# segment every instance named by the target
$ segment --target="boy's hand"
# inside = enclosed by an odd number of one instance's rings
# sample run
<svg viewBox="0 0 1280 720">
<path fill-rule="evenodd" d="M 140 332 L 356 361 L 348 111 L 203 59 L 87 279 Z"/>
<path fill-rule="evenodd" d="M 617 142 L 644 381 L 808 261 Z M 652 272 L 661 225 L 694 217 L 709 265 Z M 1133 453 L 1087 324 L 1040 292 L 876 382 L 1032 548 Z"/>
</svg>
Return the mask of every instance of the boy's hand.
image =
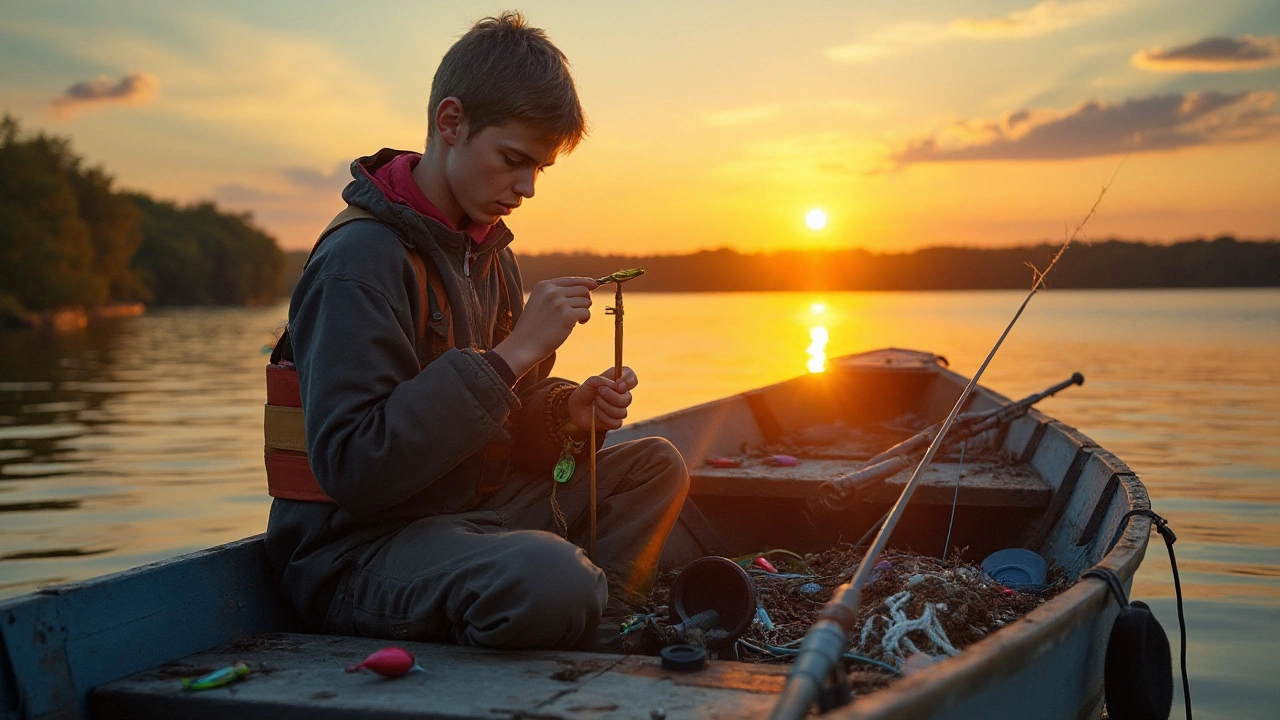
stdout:
<svg viewBox="0 0 1280 720">
<path fill-rule="evenodd" d="M 612 430 L 621 428 L 632 400 L 631 390 L 638 384 L 637 375 L 629 368 L 624 366 L 621 379 L 617 381 L 613 380 L 614 368 L 609 368 L 600 375 L 590 377 L 571 393 L 566 408 L 571 421 L 580 428 L 588 429 L 592 421 L 592 413 L 593 409 L 597 429 Z"/>
<path fill-rule="evenodd" d="M 539 282 L 533 288 L 518 322 L 511 335 L 493 349 L 506 361 L 518 378 L 552 353 L 563 344 L 576 324 L 585 323 L 590 319 L 591 291 L 598 287 L 594 279 L 582 277 L 563 277 Z"/>
</svg>

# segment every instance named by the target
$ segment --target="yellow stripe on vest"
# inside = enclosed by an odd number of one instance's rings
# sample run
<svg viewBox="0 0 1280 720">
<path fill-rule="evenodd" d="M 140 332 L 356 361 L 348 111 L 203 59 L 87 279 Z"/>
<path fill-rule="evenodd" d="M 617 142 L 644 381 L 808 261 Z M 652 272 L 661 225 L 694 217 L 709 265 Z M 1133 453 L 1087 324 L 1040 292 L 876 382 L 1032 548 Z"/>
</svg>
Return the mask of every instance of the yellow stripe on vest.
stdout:
<svg viewBox="0 0 1280 720">
<path fill-rule="evenodd" d="M 265 447 L 270 449 L 306 452 L 306 433 L 302 408 L 296 407 L 266 404 L 264 416 L 264 433 Z"/>
</svg>

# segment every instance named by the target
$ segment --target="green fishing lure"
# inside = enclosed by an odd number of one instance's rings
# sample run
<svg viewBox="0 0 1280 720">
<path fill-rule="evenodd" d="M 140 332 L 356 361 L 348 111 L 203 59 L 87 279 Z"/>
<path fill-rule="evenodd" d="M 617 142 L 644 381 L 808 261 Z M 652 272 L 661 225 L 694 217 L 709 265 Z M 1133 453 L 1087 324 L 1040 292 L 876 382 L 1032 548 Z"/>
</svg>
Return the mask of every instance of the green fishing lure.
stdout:
<svg viewBox="0 0 1280 720">
<path fill-rule="evenodd" d="M 602 285 L 608 283 L 623 283 L 646 273 L 644 268 L 633 268 L 629 269 L 620 270 L 609 275 L 595 279 L 598 285 Z"/>
<path fill-rule="evenodd" d="M 249 666 L 243 663 L 236 663 L 231 666 L 225 667 L 198 678 L 184 678 L 182 682 L 183 689 L 189 691 L 205 690 L 233 684 L 241 678 L 250 674 L 251 670 Z"/>
</svg>

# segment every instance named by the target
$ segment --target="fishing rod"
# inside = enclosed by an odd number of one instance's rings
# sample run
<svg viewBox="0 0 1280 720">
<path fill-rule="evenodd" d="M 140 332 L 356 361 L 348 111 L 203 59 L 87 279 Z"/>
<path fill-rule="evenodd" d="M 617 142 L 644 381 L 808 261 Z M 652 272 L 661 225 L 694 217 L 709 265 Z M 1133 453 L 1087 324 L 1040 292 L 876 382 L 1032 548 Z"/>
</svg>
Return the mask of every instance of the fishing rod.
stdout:
<svg viewBox="0 0 1280 720">
<path fill-rule="evenodd" d="M 1114 174 L 1104 186 L 1092 207 L 1071 233 L 1043 271 L 1034 267 L 1032 288 L 974 375 L 967 384 L 931 442 L 893 507 L 851 581 L 837 588 L 815 623 L 806 634 L 769 720 L 802 720 L 812 705 L 822 699 L 822 709 L 847 703 L 849 697 L 848 680 L 840 665 L 845 646 L 856 623 L 861 592 L 919 482 L 981 377 L 1032 298 L 1044 285 L 1044 279 L 1052 270 L 1092 216 L 1115 178 Z"/>
<path fill-rule="evenodd" d="M 943 425 L 940 421 L 869 459 L 861 469 L 835 477 L 822 485 L 815 506 L 834 511 L 846 508 L 853 503 L 857 489 L 892 476 L 918 460 L 920 448 L 936 439 Z M 1035 404 L 1072 385 L 1083 385 L 1084 376 L 1077 372 L 1067 379 L 1041 392 L 1030 395 L 1017 402 L 987 411 L 963 413 L 956 416 L 953 428 L 942 449 L 944 453 L 965 441 L 1025 415 Z"/>
<path fill-rule="evenodd" d="M 598 286 L 610 283 L 615 284 L 615 306 L 606 308 L 606 315 L 614 315 L 614 378 L 615 382 L 622 377 L 623 337 L 623 318 L 624 314 L 622 284 L 644 274 L 644 268 L 633 268 L 618 271 L 595 280 Z M 597 488 L 595 406 L 593 402 L 590 427 L 589 450 L 589 532 L 588 555 L 592 562 L 596 562 L 597 512 Z"/>
</svg>

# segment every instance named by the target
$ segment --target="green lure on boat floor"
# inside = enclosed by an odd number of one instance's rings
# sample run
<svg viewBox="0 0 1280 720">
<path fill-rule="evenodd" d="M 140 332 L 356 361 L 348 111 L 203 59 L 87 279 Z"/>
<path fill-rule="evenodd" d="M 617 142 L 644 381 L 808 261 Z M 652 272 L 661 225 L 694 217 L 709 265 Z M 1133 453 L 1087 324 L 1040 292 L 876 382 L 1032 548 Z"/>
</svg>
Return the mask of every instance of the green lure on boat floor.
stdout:
<svg viewBox="0 0 1280 720">
<path fill-rule="evenodd" d="M 182 684 L 183 690 L 194 691 L 216 688 L 232 684 L 241 678 L 250 674 L 251 670 L 249 666 L 243 663 L 237 663 L 229 667 L 225 667 L 198 678 L 184 678 Z"/>
</svg>

